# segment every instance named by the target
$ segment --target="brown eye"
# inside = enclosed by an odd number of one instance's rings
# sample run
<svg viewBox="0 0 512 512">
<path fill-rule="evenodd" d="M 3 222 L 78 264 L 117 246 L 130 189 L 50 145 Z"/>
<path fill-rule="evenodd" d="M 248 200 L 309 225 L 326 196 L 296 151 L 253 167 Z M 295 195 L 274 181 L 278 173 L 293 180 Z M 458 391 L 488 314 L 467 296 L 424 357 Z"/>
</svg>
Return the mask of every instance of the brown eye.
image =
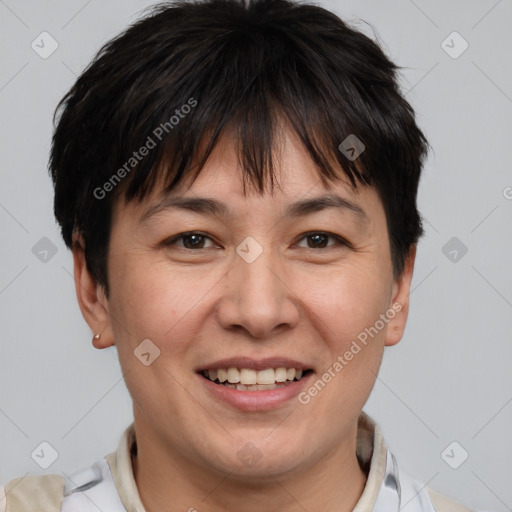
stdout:
<svg viewBox="0 0 512 512">
<path fill-rule="evenodd" d="M 307 249 L 322 249 L 337 245 L 348 245 L 345 241 L 339 237 L 329 233 L 319 232 L 315 232 L 306 234 L 301 240 L 307 240 Z M 329 239 L 336 241 L 334 244 L 329 244 Z"/>
<path fill-rule="evenodd" d="M 183 233 L 172 238 L 165 242 L 164 243 L 165 246 L 170 246 L 174 245 L 182 248 L 191 250 L 202 249 L 206 249 L 212 247 L 205 247 L 206 240 L 212 241 L 210 238 L 200 233 L 194 232 L 189 233 Z M 181 241 L 181 244 L 177 243 Z"/>
</svg>

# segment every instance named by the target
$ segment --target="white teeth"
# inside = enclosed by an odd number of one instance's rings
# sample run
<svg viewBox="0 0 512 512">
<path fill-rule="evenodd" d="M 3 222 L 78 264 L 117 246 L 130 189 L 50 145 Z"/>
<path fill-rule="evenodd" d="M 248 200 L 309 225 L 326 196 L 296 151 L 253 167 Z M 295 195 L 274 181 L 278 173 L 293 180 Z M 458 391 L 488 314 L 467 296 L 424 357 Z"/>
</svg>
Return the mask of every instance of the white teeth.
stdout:
<svg viewBox="0 0 512 512">
<path fill-rule="evenodd" d="M 235 368 L 229 368 L 227 371 L 227 379 L 229 383 L 239 383 L 240 381 L 240 372 Z"/>
<path fill-rule="evenodd" d="M 239 369 L 231 367 L 231 368 L 223 368 L 207 370 L 202 371 L 203 375 L 213 381 L 217 380 L 221 383 L 230 384 L 239 384 L 236 389 L 241 389 L 250 386 L 251 389 L 257 389 L 259 385 L 265 388 L 276 383 L 284 383 L 287 381 L 299 380 L 303 374 L 303 370 L 301 369 L 278 367 L 280 368 L 269 368 L 257 371 L 252 369 L 244 368 Z"/>
<path fill-rule="evenodd" d="M 274 384 L 276 380 L 275 376 L 275 372 L 274 369 L 270 368 L 269 369 L 261 370 L 257 372 L 257 384 L 263 385 L 268 384 Z"/>
<path fill-rule="evenodd" d="M 240 372 L 240 383 L 244 385 L 252 385 L 257 383 L 257 373 L 255 370 L 249 369 L 241 369 Z"/>
<path fill-rule="evenodd" d="M 286 368 L 284 368 L 280 367 L 282 368 L 277 368 L 275 371 L 275 381 L 278 382 L 285 382 L 287 379 L 287 372 Z"/>
<path fill-rule="evenodd" d="M 259 384 L 246 386 L 241 384 L 235 384 L 225 383 L 224 386 L 229 388 L 238 390 L 243 391 L 262 391 L 281 388 L 281 387 L 286 386 L 291 384 L 291 381 L 283 384 L 277 384 L 277 383 L 265 385 Z"/>
</svg>

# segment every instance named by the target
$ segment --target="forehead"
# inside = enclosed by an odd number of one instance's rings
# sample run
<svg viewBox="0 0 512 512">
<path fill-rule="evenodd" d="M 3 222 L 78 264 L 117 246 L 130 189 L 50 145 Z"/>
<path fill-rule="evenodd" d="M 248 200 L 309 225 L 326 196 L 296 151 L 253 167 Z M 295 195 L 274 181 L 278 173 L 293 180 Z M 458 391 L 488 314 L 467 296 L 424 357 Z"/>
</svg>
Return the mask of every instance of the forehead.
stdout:
<svg viewBox="0 0 512 512">
<path fill-rule="evenodd" d="M 368 221 L 375 209 L 371 202 L 380 202 L 375 190 L 370 187 L 361 185 L 355 188 L 339 166 L 339 173 L 334 181 L 326 181 L 293 130 L 285 129 L 280 132 L 279 143 L 272 155 L 274 170 L 274 189 L 267 183 L 263 191 L 257 190 L 245 176 L 239 162 L 236 137 L 229 133 L 222 136 L 198 176 L 193 180 L 187 177 L 170 192 L 164 192 L 164 186 L 162 181 L 156 183 L 154 189 L 140 202 L 131 202 L 126 204 L 122 201 L 117 201 L 114 210 L 114 217 L 118 218 L 124 210 L 129 210 L 132 217 L 144 222 L 161 211 L 176 210 L 187 210 L 213 216 L 230 217 L 250 214 L 251 209 L 267 209 L 282 213 L 284 208 L 290 217 L 297 217 L 327 208 L 335 208 L 352 213 L 355 219 L 362 224 Z"/>
</svg>

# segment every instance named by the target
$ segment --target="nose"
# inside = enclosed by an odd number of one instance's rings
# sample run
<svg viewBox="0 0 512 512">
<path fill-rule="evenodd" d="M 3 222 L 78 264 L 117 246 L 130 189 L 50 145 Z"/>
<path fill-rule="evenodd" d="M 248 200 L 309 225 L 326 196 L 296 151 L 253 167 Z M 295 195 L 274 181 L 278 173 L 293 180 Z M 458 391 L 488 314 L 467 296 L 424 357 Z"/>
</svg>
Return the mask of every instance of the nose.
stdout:
<svg viewBox="0 0 512 512">
<path fill-rule="evenodd" d="M 223 296 L 217 309 L 218 320 L 223 328 L 227 330 L 245 330 L 251 337 L 261 339 L 271 337 L 279 331 L 292 328 L 299 322 L 299 300 L 293 290 L 294 286 L 290 272 L 286 270 L 286 266 L 278 256 L 271 254 L 271 249 L 266 249 L 255 260 L 250 263 L 237 255 L 233 267 L 226 277 L 226 283 Z"/>
</svg>

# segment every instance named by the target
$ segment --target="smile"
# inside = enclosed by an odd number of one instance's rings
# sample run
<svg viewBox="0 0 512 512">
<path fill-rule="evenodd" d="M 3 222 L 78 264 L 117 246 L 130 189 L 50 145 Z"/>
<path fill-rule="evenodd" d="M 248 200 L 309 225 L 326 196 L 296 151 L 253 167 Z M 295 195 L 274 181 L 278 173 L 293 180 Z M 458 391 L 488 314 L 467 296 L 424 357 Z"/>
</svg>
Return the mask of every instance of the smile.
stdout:
<svg viewBox="0 0 512 512">
<path fill-rule="evenodd" d="M 248 368 L 231 368 L 222 368 L 203 370 L 202 375 L 206 378 L 215 383 L 229 388 L 241 391 L 258 391 L 276 389 L 290 384 L 295 381 L 299 381 L 306 374 L 310 371 L 301 369 L 280 367 L 276 368 L 268 368 L 260 370 L 256 370 Z"/>
<path fill-rule="evenodd" d="M 260 365 L 259 369 L 230 366 L 199 370 L 196 374 L 207 393 L 217 401 L 229 407 L 244 411 L 264 411 L 295 403 L 298 395 L 303 391 L 314 376 L 314 370 L 305 368 L 267 367 Z"/>
</svg>

